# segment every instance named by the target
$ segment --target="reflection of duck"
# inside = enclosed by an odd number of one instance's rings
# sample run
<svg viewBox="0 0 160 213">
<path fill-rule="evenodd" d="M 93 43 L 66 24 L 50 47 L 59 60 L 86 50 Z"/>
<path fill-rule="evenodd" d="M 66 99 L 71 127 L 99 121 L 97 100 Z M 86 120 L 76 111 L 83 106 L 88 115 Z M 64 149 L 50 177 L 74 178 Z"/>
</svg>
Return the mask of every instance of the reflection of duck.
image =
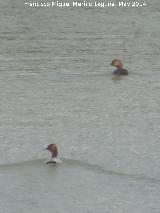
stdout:
<svg viewBox="0 0 160 213">
<path fill-rule="evenodd" d="M 123 64 L 121 60 L 117 59 L 114 59 L 111 63 L 111 65 L 117 68 L 113 73 L 115 75 L 128 75 L 128 71 L 127 70 L 123 68 Z"/>
<path fill-rule="evenodd" d="M 57 158 L 58 152 L 57 145 L 55 144 L 49 144 L 47 148 L 44 150 L 46 150 L 50 151 L 52 156 L 51 160 L 47 162 L 47 164 L 52 163 L 56 163 L 57 162 Z"/>
</svg>

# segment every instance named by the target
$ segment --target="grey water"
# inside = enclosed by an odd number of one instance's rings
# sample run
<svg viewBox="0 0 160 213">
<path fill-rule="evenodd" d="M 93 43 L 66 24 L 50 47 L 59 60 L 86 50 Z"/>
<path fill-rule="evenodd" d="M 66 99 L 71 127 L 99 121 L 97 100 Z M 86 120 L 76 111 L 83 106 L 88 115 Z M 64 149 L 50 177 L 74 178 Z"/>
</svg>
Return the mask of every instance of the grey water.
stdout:
<svg viewBox="0 0 160 213">
<path fill-rule="evenodd" d="M 160 16 L 160 4 L 158 0 L 147 2 L 147 6 L 134 8 L 118 7 L 93 8 L 87 7 L 28 7 L 24 1 L 17 0 L 13 1 L 8 0 L 0 2 L 0 113 L 0 212 L 6 213 L 29 212 L 33 213 L 37 212 L 42 213 L 48 212 L 61 213 L 156 213 L 160 212 L 160 116 L 160 60 L 160 30 L 159 26 Z M 123 60 L 125 66 L 129 71 L 129 76 L 118 79 L 112 79 L 113 68 L 109 65 L 114 58 L 119 58 Z M 64 161 L 55 166 L 44 164 L 50 157 L 49 153 L 42 151 L 49 143 L 57 143 L 59 151 L 59 157 Z"/>
</svg>

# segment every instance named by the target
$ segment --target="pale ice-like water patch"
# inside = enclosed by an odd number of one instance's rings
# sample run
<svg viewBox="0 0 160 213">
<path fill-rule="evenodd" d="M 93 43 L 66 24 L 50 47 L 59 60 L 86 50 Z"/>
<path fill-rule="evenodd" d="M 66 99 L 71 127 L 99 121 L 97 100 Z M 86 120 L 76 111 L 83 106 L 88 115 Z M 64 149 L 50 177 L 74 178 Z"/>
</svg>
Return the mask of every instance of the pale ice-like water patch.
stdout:
<svg viewBox="0 0 160 213">
<path fill-rule="evenodd" d="M 12 165 L 0 166 L 0 173 L 1 180 L 0 184 L 1 192 L 0 197 L 1 201 L 1 205 L 0 209 L 4 212 L 11 213 L 9 212 L 16 213 L 17 211 L 30 212 L 58 212 L 56 213 L 71 212 L 89 213 L 92 212 L 118 212 L 122 213 L 126 212 L 135 212 L 139 213 L 146 212 L 150 213 L 153 212 L 159 212 L 159 196 L 160 190 L 159 186 L 160 180 L 150 179 L 144 177 L 127 175 L 128 174 L 110 171 L 100 166 L 92 165 L 79 161 L 63 159 L 63 163 L 55 165 L 45 165 L 45 160 L 36 160 Z"/>
</svg>

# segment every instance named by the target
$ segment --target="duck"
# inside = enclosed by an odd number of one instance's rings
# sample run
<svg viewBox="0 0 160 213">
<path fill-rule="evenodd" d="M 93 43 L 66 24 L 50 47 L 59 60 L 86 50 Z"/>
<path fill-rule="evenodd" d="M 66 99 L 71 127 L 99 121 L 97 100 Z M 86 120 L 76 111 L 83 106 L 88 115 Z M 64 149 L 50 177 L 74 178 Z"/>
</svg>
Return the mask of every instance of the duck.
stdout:
<svg viewBox="0 0 160 213">
<path fill-rule="evenodd" d="M 114 59 L 111 63 L 111 66 L 113 66 L 117 68 L 113 73 L 113 75 L 128 75 L 128 70 L 124 69 L 123 66 L 123 62 L 122 61 L 118 59 Z"/>
<path fill-rule="evenodd" d="M 44 149 L 47 150 L 51 152 L 51 160 L 45 163 L 48 164 L 52 164 L 50 163 L 56 164 L 57 163 L 58 149 L 56 144 L 50 144 L 47 146 L 48 147 Z"/>
</svg>

